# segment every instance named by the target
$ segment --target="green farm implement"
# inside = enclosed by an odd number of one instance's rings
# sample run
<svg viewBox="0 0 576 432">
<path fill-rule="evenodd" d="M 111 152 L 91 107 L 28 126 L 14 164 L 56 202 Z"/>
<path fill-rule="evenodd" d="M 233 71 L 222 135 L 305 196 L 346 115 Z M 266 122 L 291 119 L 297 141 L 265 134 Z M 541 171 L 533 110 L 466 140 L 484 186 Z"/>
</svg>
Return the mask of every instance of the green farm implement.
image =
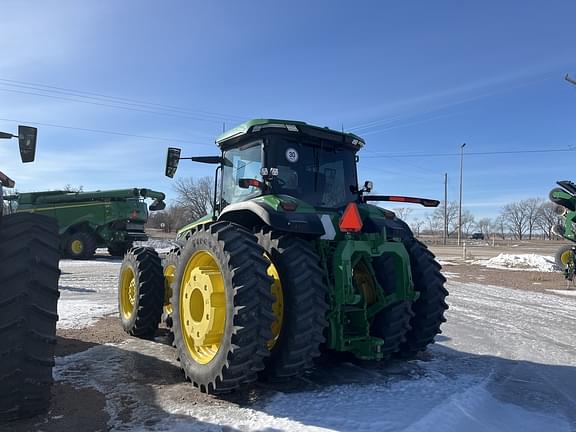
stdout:
<svg viewBox="0 0 576 432">
<path fill-rule="evenodd" d="M 91 259 L 97 247 L 105 247 L 112 256 L 123 256 L 135 241 L 143 241 L 149 239 L 143 228 L 148 218 L 148 209 L 144 200 L 149 198 L 154 200 L 148 208 L 152 211 L 165 209 L 165 194 L 148 189 L 130 189 L 84 192 L 53 191 L 22 193 L 5 197 L 16 212 L 27 212 L 51 216 L 58 221 L 60 238 L 60 250 L 64 256 L 75 259 Z"/>
<path fill-rule="evenodd" d="M 550 200 L 557 205 L 556 209 L 559 216 L 563 217 L 563 223 L 555 225 L 552 230 L 555 234 L 572 242 L 571 244 L 564 245 L 559 248 L 555 255 L 556 264 L 561 268 L 565 276 L 568 281 L 573 281 L 576 270 L 576 235 L 575 231 L 576 209 L 576 184 L 570 181 L 560 181 L 556 183 L 561 187 L 552 189 L 549 194 Z"/>
<path fill-rule="evenodd" d="M 446 290 L 440 266 L 430 251 L 414 237 L 409 227 L 392 212 L 370 202 L 394 201 L 436 207 L 439 201 L 420 198 L 371 194 L 372 183 L 367 181 L 360 187 L 357 177 L 357 154 L 365 144 L 361 137 L 295 121 L 275 120 L 251 120 L 220 136 L 216 141 L 221 153 L 217 156 L 181 157 L 180 149 L 169 148 L 165 175 L 173 177 L 181 158 L 216 165 L 214 213 L 183 227 L 176 236 L 179 246 L 170 253 L 162 266 L 158 254 L 150 248 L 133 248 L 126 254 L 119 277 L 119 315 L 125 331 L 140 337 L 152 337 L 163 315 L 172 330 L 178 357 L 186 376 L 204 392 L 224 392 L 239 388 L 259 378 L 268 380 L 287 379 L 309 370 L 322 349 L 343 352 L 364 360 L 385 360 L 391 357 L 412 357 L 432 343 L 444 319 Z"/>
</svg>

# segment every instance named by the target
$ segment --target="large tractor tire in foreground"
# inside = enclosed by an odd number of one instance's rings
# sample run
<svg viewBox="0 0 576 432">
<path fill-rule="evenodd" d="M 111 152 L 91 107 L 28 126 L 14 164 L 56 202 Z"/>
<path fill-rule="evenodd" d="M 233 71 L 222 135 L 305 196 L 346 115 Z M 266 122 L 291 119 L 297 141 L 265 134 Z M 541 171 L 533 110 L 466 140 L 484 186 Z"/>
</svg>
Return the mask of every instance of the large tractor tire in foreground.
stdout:
<svg viewBox="0 0 576 432">
<path fill-rule="evenodd" d="M 253 234 L 232 223 L 220 222 L 192 233 L 181 252 L 172 298 L 174 343 L 185 376 L 204 392 L 228 392 L 257 379 L 257 373 L 264 368 L 263 359 L 269 355 L 268 343 L 272 337 L 271 327 L 275 317 L 272 312 L 273 297 L 271 291 L 272 278 L 266 274 L 269 264 L 264 255 L 264 251 Z"/>
<path fill-rule="evenodd" d="M 0 420 L 10 420 L 33 416 L 46 411 L 49 407 L 51 386 L 53 382 L 52 371 L 54 364 L 54 347 L 56 342 L 57 302 L 59 297 L 58 282 L 60 272 L 58 266 L 60 254 L 58 248 L 59 241 L 56 221 L 46 216 L 24 213 L 19 213 L 3 217 L 0 222 Z"/>
<path fill-rule="evenodd" d="M 323 280 L 323 272 L 320 266 L 320 260 L 310 243 L 303 239 L 265 229 L 257 233 L 258 241 L 266 252 L 266 257 L 269 261 L 268 274 L 273 278 L 272 291 L 274 298 L 273 310 L 275 318 L 272 328 L 272 337 L 268 342 L 268 347 L 271 351 L 270 357 L 265 360 L 265 368 L 260 375 L 265 379 L 275 381 L 298 375 L 313 367 L 313 359 L 320 355 L 319 347 L 325 340 L 323 333 L 328 324 L 326 318 L 328 307 L 327 300 L 328 290 Z"/>
<path fill-rule="evenodd" d="M 161 261 L 156 251 L 148 247 L 134 247 L 126 254 L 121 266 L 118 291 L 119 313 L 123 329 L 132 336 L 147 339 L 153 339 L 161 319 L 164 303 L 164 281 Z"/>
<path fill-rule="evenodd" d="M 112 256 L 117 257 L 123 257 L 126 253 L 126 252 L 132 248 L 132 242 L 113 242 L 115 243 L 111 243 L 107 249 L 109 254 Z"/>
<path fill-rule="evenodd" d="M 419 297 L 412 305 L 412 311 L 414 315 L 410 321 L 410 329 L 406 334 L 406 340 L 399 347 L 398 356 L 406 358 L 413 357 L 420 351 L 425 350 L 428 345 L 434 342 L 435 336 L 441 333 L 440 326 L 445 321 L 444 312 L 448 307 L 445 300 L 449 293 L 444 286 L 446 280 L 440 271 L 441 267 L 433 255 L 424 244 L 415 239 L 404 242 L 409 254 L 413 281 L 415 290 L 419 293 Z"/>
</svg>

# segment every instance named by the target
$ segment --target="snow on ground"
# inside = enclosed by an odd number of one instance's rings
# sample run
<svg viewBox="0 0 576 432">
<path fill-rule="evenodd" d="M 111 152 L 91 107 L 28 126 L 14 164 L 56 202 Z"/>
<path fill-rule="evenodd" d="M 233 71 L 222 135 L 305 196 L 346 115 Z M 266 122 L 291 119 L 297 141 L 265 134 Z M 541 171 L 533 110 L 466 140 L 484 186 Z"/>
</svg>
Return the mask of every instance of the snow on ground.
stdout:
<svg viewBox="0 0 576 432">
<path fill-rule="evenodd" d="M 546 272 L 560 271 L 554 261 L 554 258 L 550 256 L 544 256 L 533 254 L 516 254 L 514 255 L 502 253 L 492 259 L 474 261 L 473 264 L 476 264 L 492 268 L 515 270 L 522 270 Z"/>
<path fill-rule="evenodd" d="M 159 239 L 148 239 L 150 240 L 139 242 L 135 242 L 134 245 L 137 246 L 145 246 L 152 247 L 159 253 L 169 253 L 172 248 L 176 246 L 175 240 Z"/>
<path fill-rule="evenodd" d="M 550 289 L 546 290 L 554 293 L 568 296 L 572 296 L 576 297 L 576 290 L 561 290 Z"/>
<path fill-rule="evenodd" d="M 60 260 L 61 277 L 59 282 L 60 296 L 58 303 L 59 320 L 57 324 L 57 328 L 82 328 L 94 324 L 98 318 L 117 312 L 117 292 L 118 276 L 121 263 L 120 259 L 106 258 L 99 258 L 91 261 L 77 260 Z"/>
<path fill-rule="evenodd" d="M 576 429 L 576 298 L 552 296 L 548 294 L 448 281 L 450 307 L 444 330 L 428 356 L 418 361 L 390 363 L 388 367 L 343 363 L 326 365 L 298 380 L 295 387 L 256 386 L 246 393 L 243 402 L 221 398 L 206 399 L 194 397 L 196 389 L 184 381 L 174 357 L 173 348 L 167 344 L 133 339 L 117 345 L 100 345 L 80 353 L 57 359 L 55 378 L 77 387 L 92 387 L 106 395 L 106 410 L 110 416 L 109 427 L 113 430 L 123 429 L 185 431 L 189 430 L 210 431 L 232 430 L 251 431 L 425 431 L 513 431 L 528 432 L 545 431 L 565 432 Z M 62 261 L 63 285 L 64 322 L 78 324 L 81 309 L 90 317 L 116 310 L 116 280 L 120 261 L 98 260 L 83 263 Z M 70 309 L 76 309 L 74 314 L 66 316 Z"/>
</svg>

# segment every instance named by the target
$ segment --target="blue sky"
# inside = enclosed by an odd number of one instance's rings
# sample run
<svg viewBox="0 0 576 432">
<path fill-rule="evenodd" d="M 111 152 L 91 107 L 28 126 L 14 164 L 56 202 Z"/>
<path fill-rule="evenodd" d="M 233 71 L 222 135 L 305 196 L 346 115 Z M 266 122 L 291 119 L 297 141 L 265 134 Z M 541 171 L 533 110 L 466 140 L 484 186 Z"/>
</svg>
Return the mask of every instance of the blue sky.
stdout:
<svg viewBox="0 0 576 432">
<path fill-rule="evenodd" d="M 557 179 L 575 179 L 576 133 L 576 87 L 562 80 L 566 72 L 576 77 L 576 3 L 555 1 L 464 2 L 458 1 L 415 2 L 271 1 L 158 2 L 138 0 L 86 2 L 70 1 L 6 1 L 0 7 L 3 18 L 0 34 L 0 131 L 14 131 L 18 121 L 29 124 L 40 123 L 37 162 L 26 166 L 19 163 L 16 143 L 3 142 L 0 148 L 1 168 L 17 180 L 19 190 L 56 189 L 68 184 L 84 186 L 85 190 L 149 186 L 173 196 L 172 181 L 163 177 L 164 152 L 169 145 L 182 146 L 187 155 L 215 154 L 214 139 L 223 129 L 253 117 L 289 118 L 351 131 L 365 137 L 367 145 L 360 155 L 360 179 L 373 179 L 377 193 L 417 195 L 443 199 L 443 174 L 449 175 L 449 201 L 458 199 L 459 145 L 466 141 L 464 203 L 477 217 L 496 216 L 502 204 L 533 196 L 545 197 Z M 22 83 L 34 83 L 183 108 L 150 114 L 151 108 L 101 100 L 96 102 L 121 108 L 54 98 L 82 99 Z M 183 162 L 177 176 L 211 175 L 210 167 Z M 497 151 L 571 149 L 575 152 L 478 155 L 472 153 Z M 152 139 L 52 127 L 48 124 L 160 138 Z M 439 153 L 453 156 L 407 156 Z M 421 218 L 423 209 L 410 216 Z"/>
</svg>

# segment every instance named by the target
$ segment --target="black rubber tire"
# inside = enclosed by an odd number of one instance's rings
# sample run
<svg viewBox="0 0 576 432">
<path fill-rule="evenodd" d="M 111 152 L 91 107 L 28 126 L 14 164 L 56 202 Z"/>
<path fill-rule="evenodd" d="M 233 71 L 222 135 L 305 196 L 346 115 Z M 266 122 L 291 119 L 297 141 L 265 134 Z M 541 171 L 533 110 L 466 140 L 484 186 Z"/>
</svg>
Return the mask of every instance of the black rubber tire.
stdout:
<svg viewBox="0 0 576 432">
<path fill-rule="evenodd" d="M 164 301 L 164 282 L 161 261 L 157 253 L 153 248 L 145 247 L 135 247 L 127 252 L 121 265 L 118 292 L 119 315 L 124 331 L 133 336 L 145 339 L 153 339 L 162 316 Z M 133 311 L 128 317 L 122 313 L 122 276 L 129 268 L 133 271 L 135 278 L 135 301 Z"/>
<path fill-rule="evenodd" d="M 267 227 L 256 234 L 259 243 L 266 251 L 278 271 L 282 286 L 284 307 L 282 328 L 268 358 L 265 359 L 265 368 L 260 375 L 265 380 L 276 381 L 299 375 L 314 366 L 314 358 L 320 356 L 319 346 L 325 341 L 324 331 L 328 324 L 326 317 L 328 310 L 327 296 L 329 291 L 323 280 L 323 271 L 320 264 L 320 259 L 308 241 L 291 235 L 272 231 Z"/>
<path fill-rule="evenodd" d="M 415 239 L 411 239 L 404 242 L 409 255 L 415 292 L 419 292 L 420 296 L 412 305 L 413 316 L 409 323 L 411 328 L 406 334 L 406 339 L 400 346 L 397 355 L 404 358 L 414 357 L 419 352 L 425 350 L 428 345 L 433 343 L 436 335 L 441 333 L 440 326 L 445 320 L 443 312 L 449 308 L 444 299 L 448 296 L 448 292 L 444 286 L 446 280 L 440 271 L 441 267 L 433 255 L 424 244 Z"/>
<path fill-rule="evenodd" d="M 93 258 L 96 248 L 96 240 L 93 234 L 86 232 L 79 231 L 68 235 L 65 244 L 65 256 L 72 259 L 85 260 Z M 75 241 L 80 241 L 82 244 L 82 248 L 81 252 L 77 253 L 72 250 L 72 243 Z"/>
<path fill-rule="evenodd" d="M 569 199 L 559 198 L 554 197 L 554 193 L 559 192 L 561 192 L 565 194 L 570 192 L 568 192 L 561 188 L 553 188 L 549 193 L 549 197 L 550 201 L 556 204 L 564 207 L 572 211 L 576 211 L 575 203 L 574 201 Z"/>
<path fill-rule="evenodd" d="M 128 250 L 132 248 L 132 242 L 127 242 L 129 243 L 114 243 L 110 244 L 108 248 L 108 252 L 111 256 L 118 257 L 122 257 L 125 255 Z"/>
<path fill-rule="evenodd" d="M 375 316 L 371 324 L 371 334 L 384 340 L 384 344 L 381 346 L 382 360 L 387 360 L 400 349 L 400 345 L 406 340 L 406 336 L 410 328 L 410 322 L 414 315 L 412 311 L 412 301 L 399 301 L 389 305 Z M 386 254 L 373 259 L 372 263 L 376 278 L 379 284 L 383 289 L 386 294 L 391 294 L 395 288 L 395 270 L 394 259 L 390 254 Z"/>
<path fill-rule="evenodd" d="M 555 256 L 555 262 L 558 267 L 562 270 L 566 270 L 566 266 L 562 261 L 562 256 L 565 252 L 570 251 L 576 246 L 574 245 L 567 244 L 562 246 L 556 251 Z"/>
<path fill-rule="evenodd" d="M 258 245 L 256 237 L 239 225 L 226 222 L 218 222 L 208 227 L 204 227 L 192 233 L 182 250 L 172 298 L 174 326 L 173 325 L 174 343 L 180 363 L 186 377 L 203 392 L 216 393 L 229 392 L 257 379 L 257 373 L 264 368 L 263 359 L 268 356 L 267 342 L 271 337 L 271 326 L 274 319 L 272 312 L 273 297 L 270 288 L 272 280 L 267 273 L 268 263 L 264 256 L 264 250 Z M 180 321 L 179 298 L 187 262 L 199 251 L 208 251 L 218 263 L 225 287 L 226 309 L 226 321 L 220 347 L 214 358 L 205 364 L 200 364 L 193 359 L 186 347 Z"/>
<path fill-rule="evenodd" d="M 172 293 L 174 288 L 175 276 L 171 285 L 166 277 L 166 273 L 169 267 L 173 267 L 171 268 L 174 269 L 174 274 L 178 267 L 181 251 L 181 247 L 176 247 L 171 249 L 169 253 L 166 256 L 163 262 L 164 288 L 165 286 L 164 301 L 165 305 L 171 302 Z M 171 329 L 173 326 L 173 318 L 172 314 L 167 314 L 163 307 L 162 320 L 165 324 L 167 328 Z"/>
<path fill-rule="evenodd" d="M 58 265 L 60 255 L 58 246 L 59 242 L 58 227 L 55 220 L 46 216 L 27 213 L 18 213 L 2 217 L 0 224 L 0 421 L 29 417 L 45 412 L 49 408 L 51 387 L 53 382 L 52 371 L 54 364 L 54 346 L 56 342 L 57 302 L 59 297 L 58 280 L 60 273 Z"/>
</svg>

